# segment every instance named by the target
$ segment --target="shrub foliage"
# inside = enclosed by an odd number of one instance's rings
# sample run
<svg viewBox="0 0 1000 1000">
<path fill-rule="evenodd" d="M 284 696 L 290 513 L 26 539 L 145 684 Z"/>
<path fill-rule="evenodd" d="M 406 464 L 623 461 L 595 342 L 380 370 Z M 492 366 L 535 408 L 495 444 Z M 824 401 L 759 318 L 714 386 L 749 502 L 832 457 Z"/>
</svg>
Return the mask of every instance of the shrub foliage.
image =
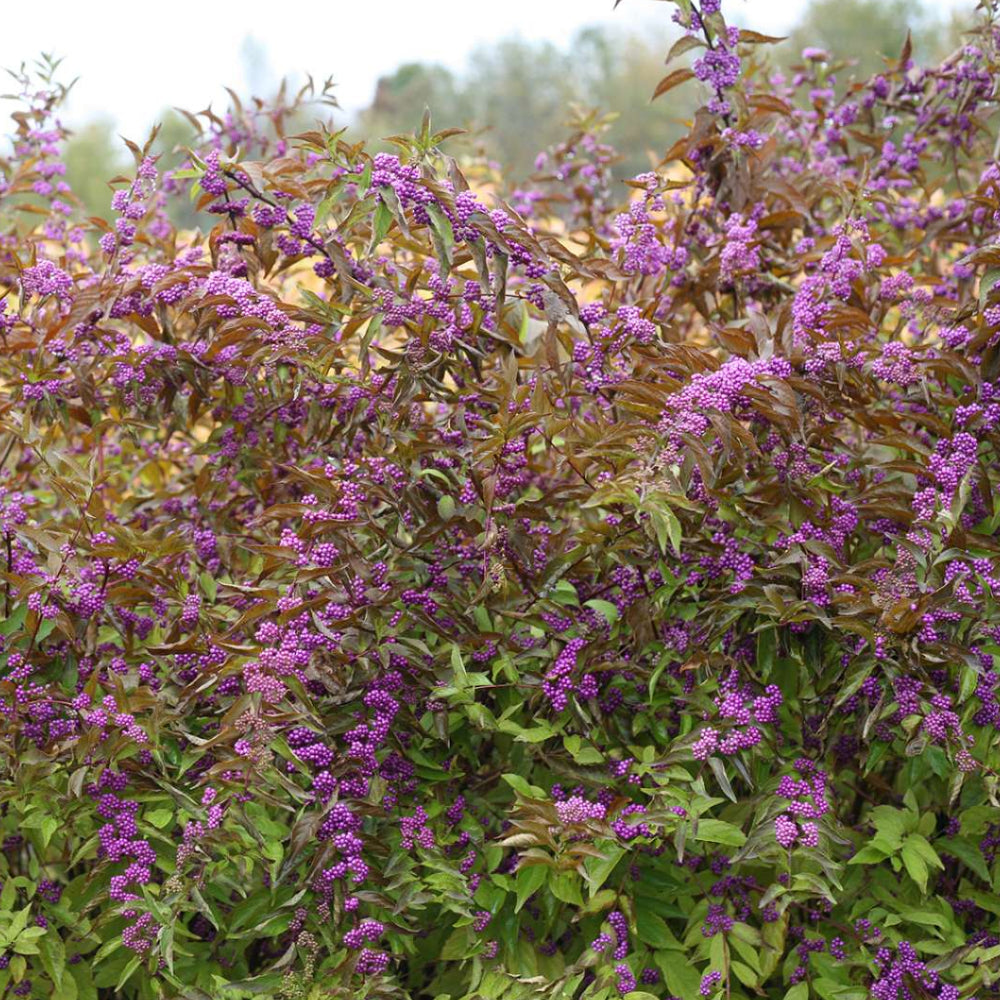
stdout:
<svg viewBox="0 0 1000 1000">
<path fill-rule="evenodd" d="M 109 221 L 84 217 L 62 177 L 59 90 L 50 70 L 21 78 L 11 154 L 1 165 L 0 508 L 3 536 L 0 708 L 0 981 L 4 996 L 95 997 L 676 998 L 950 1000 L 994 993 L 1000 968 L 999 619 L 993 588 L 1000 586 L 1000 177 L 995 98 L 1000 36 L 989 9 L 965 44 L 937 68 L 914 67 L 907 51 L 869 82 L 845 84 L 824 52 L 807 49 L 793 79 L 767 75 L 763 35 L 726 26 L 717 1 L 676 0 L 680 38 L 656 95 L 697 77 L 706 101 L 658 169 L 615 187 L 599 119 L 586 119 L 521 188 L 487 188 L 442 152 L 449 134 L 424 128 L 377 157 L 323 126 L 289 137 L 283 123 L 310 93 L 203 114 L 187 168 L 167 175 L 138 147 L 134 176 L 116 179 Z M 190 197 L 209 234 L 175 232 L 166 207 Z"/>
</svg>

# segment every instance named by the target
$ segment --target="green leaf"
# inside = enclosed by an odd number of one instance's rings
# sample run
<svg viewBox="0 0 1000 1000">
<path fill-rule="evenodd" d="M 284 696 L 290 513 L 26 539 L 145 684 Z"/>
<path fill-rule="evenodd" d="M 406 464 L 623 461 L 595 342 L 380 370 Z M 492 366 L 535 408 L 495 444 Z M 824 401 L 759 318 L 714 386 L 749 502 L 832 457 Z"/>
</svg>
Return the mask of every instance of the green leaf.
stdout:
<svg viewBox="0 0 1000 1000">
<path fill-rule="evenodd" d="M 697 831 L 693 836 L 694 840 L 737 847 L 742 846 L 746 841 L 746 835 L 737 827 L 730 823 L 715 819 L 700 819 L 697 824 Z"/>
<path fill-rule="evenodd" d="M 907 872 L 920 889 L 922 894 L 926 894 L 928 873 L 927 865 L 920 851 L 908 841 L 902 848 L 901 857 Z"/>
<path fill-rule="evenodd" d="M 36 643 L 40 643 L 47 638 L 53 632 L 57 625 L 56 619 L 45 619 L 40 624 L 37 631 L 35 639 Z"/>
<path fill-rule="evenodd" d="M 454 234 L 452 224 L 437 205 L 432 203 L 424 207 L 430 220 L 430 226 L 435 247 L 439 260 L 444 266 L 446 272 L 451 266 L 451 257 L 454 244 Z"/>
<path fill-rule="evenodd" d="M 26 928 L 31 912 L 31 906 L 29 905 L 15 913 L 10 923 L 6 929 L 8 940 L 14 940 Z"/>
<path fill-rule="evenodd" d="M 214 576 L 206 571 L 204 571 L 198 576 L 203 590 L 210 602 L 215 602 L 217 594 L 217 582 Z"/>
<path fill-rule="evenodd" d="M 972 899 L 980 908 L 1000 916 L 1000 895 L 991 892 L 989 893 L 978 890 L 968 889 L 963 892 L 963 896 Z"/>
<path fill-rule="evenodd" d="M 461 651 L 458 645 L 453 643 L 451 647 L 450 662 L 453 673 L 454 683 L 456 687 L 461 688 L 468 687 L 468 677 Z"/>
<path fill-rule="evenodd" d="M 450 495 L 444 494 L 439 497 L 437 504 L 437 510 L 440 517 L 443 521 L 449 521 L 453 516 L 456 509 L 456 504 L 454 498 Z"/>
<path fill-rule="evenodd" d="M 974 666 L 970 664 L 965 664 L 962 668 L 960 676 L 959 704 L 964 704 L 974 691 L 979 681 L 980 674 Z"/>
<path fill-rule="evenodd" d="M 40 961 L 46 973 L 52 981 L 57 991 L 62 987 L 65 968 L 65 948 L 61 937 L 54 933 L 45 936 L 39 943 L 39 949 Z M 73 990 L 75 995 L 75 984 Z"/>
<path fill-rule="evenodd" d="M 12 975 L 17 982 L 23 979 L 27 970 L 27 961 L 23 956 L 15 955 L 10 960 L 9 967 Z"/>
<path fill-rule="evenodd" d="M 874 844 L 868 844 L 853 855 L 847 862 L 848 865 L 863 864 L 877 864 L 885 860 L 889 855 L 890 851 L 884 850 Z"/>
<path fill-rule="evenodd" d="M 760 931 L 756 928 L 742 922 L 735 922 L 729 932 L 730 936 L 758 948 L 762 946 L 762 939 Z"/>
<path fill-rule="evenodd" d="M 488 971 L 476 991 L 477 996 L 481 996 L 485 1000 L 497 1000 L 511 985 L 510 977 L 500 972 Z"/>
<path fill-rule="evenodd" d="M 579 876 L 569 871 L 561 871 L 556 873 L 549 879 L 548 887 L 555 898 L 567 903 L 582 907 L 583 901 Z"/>
<path fill-rule="evenodd" d="M 142 955 L 135 955 L 128 963 L 125 967 L 120 976 L 116 986 L 116 992 L 120 993 L 123 987 L 128 980 L 141 965 L 142 959 Z"/>
<path fill-rule="evenodd" d="M 120 935 L 116 935 L 109 938 L 104 942 L 91 959 L 91 965 L 96 966 L 104 959 L 120 948 L 124 947 Z"/>
<path fill-rule="evenodd" d="M 219 988 L 248 992 L 252 994 L 267 994 L 272 995 L 276 994 L 284 979 L 282 973 L 267 973 L 247 979 L 223 984 Z"/>
<path fill-rule="evenodd" d="M 817 977 L 812 984 L 814 989 L 823 1000 L 866 1000 L 870 995 L 867 989 L 860 987 L 853 987 L 827 977 Z"/>
<path fill-rule="evenodd" d="M 719 934 L 714 936 L 710 941 L 709 948 L 709 958 L 712 969 L 724 970 L 727 963 L 728 950 L 726 940 L 724 935 Z"/>
<path fill-rule="evenodd" d="M 387 204 L 380 198 L 377 203 L 373 217 L 372 236 L 371 250 L 373 251 L 383 240 L 388 232 L 393 220 L 393 213 Z"/>
<path fill-rule="evenodd" d="M 582 916 L 594 914 L 610 908 L 614 905 L 617 899 L 617 893 L 609 889 L 603 889 L 595 894 L 580 908 L 579 915 Z"/>
<path fill-rule="evenodd" d="M 541 864 L 525 865 L 521 864 L 518 868 L 515 877 L 516 897 L 515 912 L 519 912 L 529 898 L 545 884 L 552 869 L 547 865 Z"/>
<path fill-rule="evenodd" d="M 594 598 L 584 602 L 586 607 L 590 607 L 599 612 L 607 620 L 610 625 L 614 625 L 618 618 L 618 607 L 612 603 L 602 599 Z"/>
<path fill-rule="evenodd" d="M 548 724 L 543 722 L 529 729 L 522 726 L 510 719 L 500 719 L 497 727 L 500 732 L 512 734 L 518 742 L 541 743 L 555 735 L 555 730 Z"/>
<path fill-rule="evenodd" d="M 744 985 L 749 987 L 753 987 L 757 984 L 758 975 L 749 966 L 745 965 L 741 962 L 733 961 L 730 966 L 731 970 Z"/>
<path fill-rule="evenodd" d="M 552 589 L 552 599 L 562 604 L 579 607 L 579 597 L 576 589 L 571 581 L 561 578 Z"/>
<path fill-rule="evenodd" d="M 756 661 L 758 670 L 765 681 L 770 680 L 774 669 L 777 656 L 777 636 L 776 629 L 772 627 L 764 628 L 758 633 L 756 647 Z"/>
<path fill-rule="evenodd" d="M 898 849 L 906 832 L 912 828 L 912 814 L 889 806 L 878 806 L 871 811 L 871 819 L 881 839 L 891 846 L 893 850 Z"/>
<path fill-rule="evenodd" d="M 517 792 L 527 799 L 545 799 L 546 797 L 544 790 L 527 782 L 522 776 L 509 773 L 501 775 L 501 778 Z"/>
<path fill-rule="evenodd" d="M 858 691 L 864 682 L 872 672 L 875 666 L 875 661 L 873 657 L 869 660 L 863 660 L 855 665 L 850 671 L 846 681 L 840 689 L 833 707 L 838 707 Z"/>
<path fill-rule="evenodd" d="M 671 510 L 666 510 L 665 514 L 668 532 L 672 548 L 678 557 L 681 553 L 682 528 L 678 519 Z"/>
<path fill-rule="evenodd" d="M 937 841 L 938 846 L 942 852 L 952 855 L 968 867 L 986 883 L 990 883 L 990 874 L 981 851 L 977 845 L 962 837 L 957 837 Z"/>
<path fill-rule="evenodd" d="M 149 812 L 144 815 L 145 820 L 158 829 L 163 829 L 170 823 L 173 818 L 174 814 L 173 810 L 169 808 L 160 808 Z"/>
<path fill-rule="evenodd" d="M 601 889 L 619 862 L 626 852 L 622 847 L 604 841 L 604 846 L 600 847 L 605 856 L 601 858 L 587 857 L 585 864 L 586 875 L 590 888 L 591 898 Z"/>
<path fill-rule="evenodd" d="M 586 766 L 602 765 L 605 761 L 605 755 L 593 746 L 583 746 L 576 752 L 572 754 L 575 763 Z"/>
<path fill-rule="evenodd" d="M 787 990 L 785 994 L 784 1000 L 807 1000 L 809 992 L 809 987 L 807 982 L 799 982 Z"/>
<path fill-rule="evenodd" d="M 440 953 L 440 958 L 447 961 L 465 958 L 475 943 L 475 931 L 468 925 L 454 930 L 445 942 Z"/>
<path fill-rule="evenodd" d="M 381 331 L 383 323 L 383 319 L 381 314 L 377 314 L 371 318 L 368 322 L 361 340 L 359 351 L 364 363 L 368 365 L 368 352 L 371 344 L 377 334 Z"/>
<path fill-rule="evenodd" d="M 6 636 L 10 635 L 23 626 L 28 610 L 27 603 L 22 603 L 17 605 L 11 614 L 0 623 L 0 635 Z"/>
<path fill-rule="evenodd" d="M 975 837 L 983 833 L 990 824 L 996 821 L 996 808 L 989 805 L 976 805 L 964 810 L 960 815 L 962 836 Z"/>
<path fill-rule="evenodd" d="M 665 920 L 647 907 L 636 904 L 637 933 L 641 941 L 657 949 L 679 949 L 683 947 L 676 937 L 670 930 Z"/>
<path fill-rule="evenodd" d="M 54 833 L 59 829 L 62 824 L 54 816 L 46 816 L 42 821 L 39 827 L 43 848 L 48 846 Z"/>
<path fill-rule="evenodd" d="M 670 508 L 660 504 L 646 503 L 639 509 L 647 515 L 654 530 L 661 554 L 668 555 L 668 542 L 675 555 L 679 556 L 681 551 L 682 527 L 677 517 Z"/>
<path fill-rule="evenodd" d="M 935 851 L 925 837 L 918 833 L 911 833 L 907 837 L 904 843 L 904 849 L 908 846 L 917 851 L 928 865 L 942 869 L 944 865 Z"/>
<path fill-rule="evenodd" d="M 950 925 L 950 921 L 939 913 L 908 909 L 899 911 L 899 916 L 909 922 L 915 923 L 924 926 L 930 926 L 938 928 L 942 930 L 947 930 Z M 892 918 L 886 918 L 886 924 Z"/>
<path fill-rule="evenodd" d="M 707 759 L 709 766 L 719 784 L 721 791 L 733 802 L 737 802 L 737 797 L 732 787 L 723 762 L 720 758 L 714 756 Z"/>
<path fill-rule="evenodd" d="M 679 997 L 683 1000 L 701 1000 L 699 989 L 702 976 L 693 963 L 685 960 L 678 960 L 678 953 L 674 951 L 655 951 L 655 957 L 657 964 L 662 971 L 671 995 Z"/>
<path fill-rule="evenodd" d="M 64 995 L 60 1000 L 97 1000 L 98 995 L 93 979 L 92 972 L 87 962 L 82 962 L 68 966 L 71 975 L 64 978 Z M 67 989 L 70 980 L 75 984 L 75 993 Z"/>
<path fill-rule="evenodd" d="M 64 975 L 59 985 L 54 985 L 50 1000 L 81 1000 L 81 996 L 78 988 L 77 978 L 73 975 Z M 96 997 L 96 989 L 87 996 L 92 1000 Z"/>
<path fill-rule="evenodd" d="M 1000 280 L 1000 268 L 993 267 L 985 270 L 980 282 L 979 300 L 980 304 L 980 309 L 983 309 L 989 296 Z"/>
<path fill-rule="evenodd" d="M 759 942 L 756 947 L 739 938 L 733 936 L 731 932 L 726 936 L 731 945 L 744 961 L 754 972 L 758 980 L 761 976 L 761 968 L 760 957 L 761 947 Z"/>
</svg>

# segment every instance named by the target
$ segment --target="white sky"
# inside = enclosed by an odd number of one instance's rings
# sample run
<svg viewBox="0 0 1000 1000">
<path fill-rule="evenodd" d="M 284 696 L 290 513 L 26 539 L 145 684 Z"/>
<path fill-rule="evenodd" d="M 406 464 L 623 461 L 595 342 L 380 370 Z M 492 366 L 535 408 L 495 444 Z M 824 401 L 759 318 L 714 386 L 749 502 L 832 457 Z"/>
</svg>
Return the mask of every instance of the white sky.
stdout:
<svg viewBox="0 0 1000 1000">
<path fill-rule="evenodd" d="M 227 84 L 242 94 L 250 89 L 243 52 L 248 35 L 264 51 L 268 78 L 313 76 L 319 81 L 333 75 L 340 102 L 349 113 L 369 103 L 377 79 L 405 61 L 434 61 L 461 70 L 477 45 L 512 34 L 565 46 L 579 28 L 590 25 L 633 28 L 668 23 L 674 6 L 661 0 L 625 0 L 613 11 L 613 0 L 284 0 L 241 0 L 237 4 L 218 0 L 162 5 L 119 0 L 48 0 L 5 20 L 0 36 L 0 68 L 15 67 L 44 51 L 65 58 L 61 71 L 66 82 L 79 75 L 67 116 L 72 123 L 103 115 L 115 120 L 122 134 L 140 141 L 160 110 L 174 104 L 196 112 L 212 101 L 220 109 L 228 102 L 220 87 Z M 756 29 L 773 34 L 793 25 L 806 0 L 724 0 L 724 11 Z M 961 0 L 936 0 L 939 5 L 951 7 Z"/>
</svg>

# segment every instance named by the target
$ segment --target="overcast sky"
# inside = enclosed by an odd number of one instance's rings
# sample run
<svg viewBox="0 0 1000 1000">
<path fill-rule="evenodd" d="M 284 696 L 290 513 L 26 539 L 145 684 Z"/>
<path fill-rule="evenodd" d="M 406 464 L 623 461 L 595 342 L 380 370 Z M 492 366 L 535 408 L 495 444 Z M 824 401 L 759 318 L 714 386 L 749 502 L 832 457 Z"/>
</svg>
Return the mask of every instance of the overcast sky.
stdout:
<svg viewBox="0 0 1000 1000">
<path fill-rule="evenodd" d="M 244 0 L 232 4 L 219 0 L 161 5 L 119 0 L 48 0 L 43 5 L 19 7 L 17 16 L 6 18 L 0 36 L 0 68 L 15 67 L 43 51 L 66 57 L 62 69 L 66 80 L 79 76 L 67 116 L 75 123 L 104 113 L 129 138 L 139 139 L 162 108 L 174 105 L 198 111 L 210 101 L 224 107 L 223 84 L 243 92 L 259 81 L 248 80 L 246 51 L 257 50 L 258 75 L 271 79 L 310 73 L 319 80 L 334 76 L 340 103 L 350 112 L 369 103 L 377 79 L 405 61 L 436 61 L 461 70 L 477 45 L 512 34 L 565 46 L 579 28 L 587 25 L 637 27 L 667 24 L 674 5 L 662 0 L 625 0 L 613 11 L 613 0 L 290 0 Z M 755 29 L 773 33 L 793 25 L 806 0 L 724 0 L 724 10 Z M 937 0 L 950 7 L 956 0 Z"/>
</svg>

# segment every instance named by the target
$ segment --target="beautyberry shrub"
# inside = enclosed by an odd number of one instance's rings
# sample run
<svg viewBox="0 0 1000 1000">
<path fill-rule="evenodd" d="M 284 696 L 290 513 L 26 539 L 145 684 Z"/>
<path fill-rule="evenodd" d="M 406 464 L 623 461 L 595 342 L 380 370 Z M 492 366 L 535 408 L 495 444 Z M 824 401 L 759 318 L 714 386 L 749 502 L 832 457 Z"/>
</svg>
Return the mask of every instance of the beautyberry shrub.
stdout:
<svg viewBox="0 0 1000 1000">
<path fill-rule="evenodd" d="M 737 998 L 951 1000 L 996 993 L 998 978 L 1000 651 L 1000 192 L 995 91 L 1000 31 L 986 2 L 981 26 L 940 67 L 916 67 L 907 51 L 870 82 L 853 82 L 818 48 L 785 78 L 760 57 L 767 37 L 726 24 L 718 1 L 677 0 L 678 59 L 656 93 L 696 78 L 706 101 L 659 167 L 617 188 L 601 119 L 584 117 L 568 141 L 539 155 L 536 176 L 508 189 L 447 157 L 430 125 L 377 156 L 324 126 L 293 136 L 285 128 L 310 93 L 206 115 L 186 166 L 170 173 L 137 146 L 133 175 L 115 180 L 106 220 L 86 218 L 65 179 L 59 86 L 23 76 L 10 154 L 0 165 L 0 512 L 3 576 L 0 658 L 0 986 L 12 995 L 56 998 L 161 997 Z M 206 232 L 176 232 L 168 209 L 176 198 L 194 201 Z"/>
</svg>

